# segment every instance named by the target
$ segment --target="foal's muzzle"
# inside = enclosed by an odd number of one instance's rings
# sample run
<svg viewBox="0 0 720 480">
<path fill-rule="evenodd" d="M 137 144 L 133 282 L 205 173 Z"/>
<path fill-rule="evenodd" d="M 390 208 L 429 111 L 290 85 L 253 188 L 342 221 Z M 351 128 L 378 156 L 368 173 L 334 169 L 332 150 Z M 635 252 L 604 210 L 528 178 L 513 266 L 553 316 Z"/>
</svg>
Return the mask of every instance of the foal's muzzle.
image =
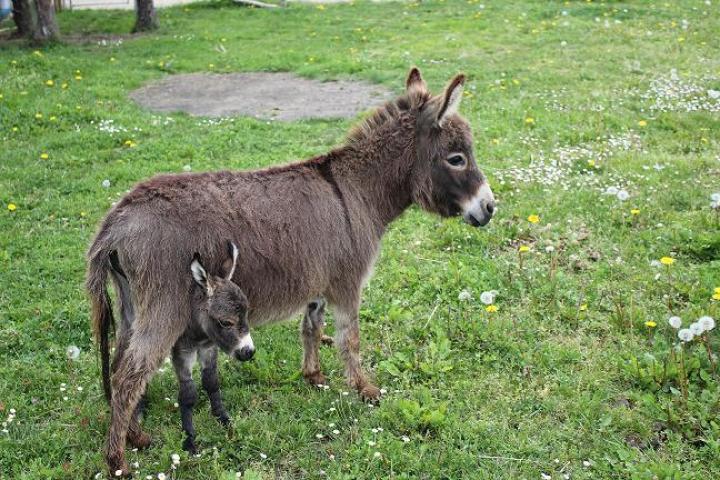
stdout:
<svg viewBox="0 0 720 480">
<path fill-rule="evenodd" d="M 233 355 L 237 360 L 242 361 L 248 361 L 253 357 L 255 352 L 255 348 L 252 339 L 249 334 L 245 334 L 240 340 L 238 344 L 233 351 Z"/>
<path fill-rule="evenodd" d="M 496 210 L 496 206 L 494 196 L 489 186 L 485 181 L 478 189 L 474 196 L 470 199 L 462 204 L 463 218 L 466 222 L 475 227 L 484 226 L 491 220 Z"/>
</svg>

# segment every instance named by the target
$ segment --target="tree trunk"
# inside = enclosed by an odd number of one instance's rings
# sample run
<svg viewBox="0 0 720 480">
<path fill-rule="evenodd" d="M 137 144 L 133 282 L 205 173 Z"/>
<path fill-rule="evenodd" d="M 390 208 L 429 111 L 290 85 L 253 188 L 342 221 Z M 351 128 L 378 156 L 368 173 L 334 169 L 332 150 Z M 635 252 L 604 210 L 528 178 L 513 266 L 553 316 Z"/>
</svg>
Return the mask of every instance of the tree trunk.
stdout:
<svg viewBox="0 0 720 480">
<path fill-rule="evenodd" d="M 13 0 L 13 17 L 18 31 L 13 36 L 31 39 L 35 42 L 42 43 L 57 39 L 59 35 L 59 28 L 56 20 L 53 0 Z"/>
<path fill-rule="evenodd" d="M 136 22 L 132 32 L 138 32 L 154 30 L 159 26 L 153 0 L 136 0 Z"/>
<path fill-rule="evenodd" d="M 12 0 L 13 8 L 13 19 L 18 30 L 12 36 L 20 38 L 22 37 L 29 38 L 32 36 L 33 28 L 33 7 L 30 2 L 30 0 Z"/>
<path fill-rule="evenodd" d="M 33 40 L 37 42 L 44 42 L 58 39 L 59 33 L 59 29 L 55 14 L 54 4 L 52 0 L 35 0 L 37 11 L 37 21 L 35 30 L 33 34 Z"/>
</svg>

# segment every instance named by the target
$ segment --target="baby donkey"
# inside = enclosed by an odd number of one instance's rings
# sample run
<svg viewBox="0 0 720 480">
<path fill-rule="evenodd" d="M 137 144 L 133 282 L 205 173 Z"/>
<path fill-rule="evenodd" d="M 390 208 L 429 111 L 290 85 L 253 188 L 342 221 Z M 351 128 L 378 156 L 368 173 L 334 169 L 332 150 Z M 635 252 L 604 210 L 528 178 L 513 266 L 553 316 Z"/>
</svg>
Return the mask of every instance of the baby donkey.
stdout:
<svg viewBox="0 0 720 480">
<path fill-rule="evenodd" d="M 196 253 L 191 264 L 191 273 L 198 286 L 194 291 L 192 319 L 186 330 L 172 348 L 172 361 L 179 383 L 179 392 L 178 399 L 180 408 L 182 427 L 186 435 L 182 448 L 194 454 L 197 450 L 192 417 L 192 411 L 197 399 L 197 391 L 192 378 L 192 368 L 197 358 L 200 362 L 202 386 L 208 395 L 212 413 L 222 425 L 227 426 L 230 420 L 221 399 L 217 368 L 218 347 L 230 356 L 242 361 L 251 359 L 255 351 L 247 319 L 248 302 L 245 295 L 238 285 L 231 281 L 237 263 L 238 249 L 232 242 L 228 242 L 228 250 L 233 262 L 228 273 L 224 278 L 208 274 L 202 264 L 199 255 Z"/>
</svg>

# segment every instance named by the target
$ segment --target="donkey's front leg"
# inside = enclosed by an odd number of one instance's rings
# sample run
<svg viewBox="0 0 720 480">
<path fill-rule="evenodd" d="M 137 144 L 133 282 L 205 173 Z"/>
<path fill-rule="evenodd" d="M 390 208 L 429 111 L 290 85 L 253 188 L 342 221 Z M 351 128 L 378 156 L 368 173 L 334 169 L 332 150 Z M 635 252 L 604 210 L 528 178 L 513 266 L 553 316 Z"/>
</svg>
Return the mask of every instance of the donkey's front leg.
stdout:
<svg viewBox="0 0 720 480">
<path fill-rule="evenodd" d="M 368 381 L 361 369 L 360 356 L 359 319 L 357 306 L 353 308 L 336 308 L 335 322 L 336 332 L 336 342 L 338 346 L 340 354 L 345 364 L 346 376 L 347 381 L 350 386 L 358 391 L 362 399 L 368 401 L 377 401 L 381 394 L 380 389 Z"/>
<path fill-rule="evenodd" d="M 195 444 L 195 432 L 193 424 L 193 409 L 197 399 L 197 391 L 192 378 L 192 367 L 195 361 L 197 351 L 192 346 L 185 349 L 175 344 L 172 351 L 172 361 L 179 384 L 178 400 L 181 416 L 182 429 L 186 433 L 186 437 L 181 447 L 192 454 L 197 453 L 197 448 Z"/>
<path fill-rule="evenodd" d="M 301 335 L 303 343 L 303 354 L 302 373 L 307 382 L 313 385 L 324 385 L 326 382 L 325 376 L 322 374 L 319 359 L 319 348 L 324 336 L 324 316 L 325 302 L 321 297 L 309 303 L 306 309 L 304 317 L 301 323 Z"/>
<path fill-rule="evenodd" d="M 218 376 L 217 365 L 217 357 L 218 351 L 216 346 L 212 346 L 207 348 L 201 348 L 199 351 L 199 358 L 201 366 L 202 385 L 209 398 L 212 413 L 222 425 L 226 426 L 230 424 L 230 419 L 222 401 Z"/>
</svg>

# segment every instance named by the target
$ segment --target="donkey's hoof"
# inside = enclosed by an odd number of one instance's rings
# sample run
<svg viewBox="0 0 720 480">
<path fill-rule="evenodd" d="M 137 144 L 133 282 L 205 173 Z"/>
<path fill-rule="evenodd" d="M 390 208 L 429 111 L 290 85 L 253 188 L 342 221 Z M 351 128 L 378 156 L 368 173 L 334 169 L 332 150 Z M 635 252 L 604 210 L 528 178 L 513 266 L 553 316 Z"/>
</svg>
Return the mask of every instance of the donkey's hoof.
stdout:
<svg viewBox="0 0 720 480">
<path fill-rule="evenodd" d="M 182 448 L 186 451 L 192 455 L 196 455 L 198 453 L 198 449 L 196 444 L 195 443 L 194 438 L 186 437 L 184 441 L 183 440 Z"/>
<path fill-rule="evenodd" d="M 332 346 L 334 345 L 334 341 L 333 337 L 326 335 L 322 335 L 321 339 L 321 343 L 324 345 L 328 346 Z"/>
<path fill-rule="evenodd" d="M 315 372 L 309 373 L 304 373 L 303 375 L 305 379 L 310 385 L 315 386 L 322 385 L 326 385 L 327 383 L 326 377 L 319 371 Z"/>
<path fill-rule="evenodd" d="M 151 436 L 144 432 L 142 432 L 132 435 L 128 435 L 128 442 L 132 447 L 140 449 L 144 449 L 149 448 L 152 442 Z"/>
<path fill-rule="evenodd" d="M 381 390 L 373 384 L 368 383 L 359 390 L 359 394 L 362 400 L 368 402 L 375 403 L 379 401 L 381 394 Z"/>
<path fill-rule="evenodd" d="M 127 464 L 124 459 L 124 458 L 120 460 L 115 457 L 108 456 L 106 459 L 108 467 L 109 473 L 110 478 L 123 478 L 131 476 L 131 473 Z"/>
<path fill-rule="evenodd" d="M 217 416 L 217 420 L 222 426 L 227 427 L 230 425 L 230 421 L 231 421 L 228 415 L 226 414 L 222 414 Z"/>
</svg>

